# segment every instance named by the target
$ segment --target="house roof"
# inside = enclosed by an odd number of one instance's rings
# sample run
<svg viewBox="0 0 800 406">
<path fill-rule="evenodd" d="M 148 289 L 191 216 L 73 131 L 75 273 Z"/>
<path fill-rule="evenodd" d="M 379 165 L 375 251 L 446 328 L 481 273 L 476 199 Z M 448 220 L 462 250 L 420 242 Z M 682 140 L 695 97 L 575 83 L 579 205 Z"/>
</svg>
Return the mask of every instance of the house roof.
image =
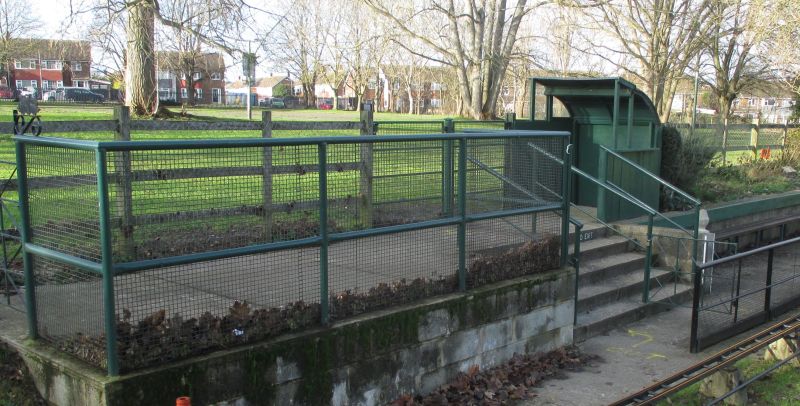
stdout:
<svg viewBox="0 0 800 406">
<path fill-rule="evenodd" d="M 224 60 L 221 54 L 217 53 L 204 53 L 197 55 L 197 67 L 206 71 L 220 71 L 224 70 L 225 66 Z M 184 54 L 191 55 L 191 53 L 186 53 L 178 51 L 157 51 L 156 56 L 159 66 L 163 67 L 177 64 L 181 55 Z"/>
<path fill-rule="evenodd" d="M 256 81 L 255 86 L 256 87 L 272 88 L 281 82 L 288 78 L 285 76 L 271 76 L 269 77 L 261 78 Z"/>
<path fill-rule="evenodd" d="M 91 61 L 91 44 L 87 41 L 22 38 L 17 39 L 12 39 L 12 44 L 11 55 L 16 59 L 31 59 L 54 60 L 79 61 Z"/>
</svg>

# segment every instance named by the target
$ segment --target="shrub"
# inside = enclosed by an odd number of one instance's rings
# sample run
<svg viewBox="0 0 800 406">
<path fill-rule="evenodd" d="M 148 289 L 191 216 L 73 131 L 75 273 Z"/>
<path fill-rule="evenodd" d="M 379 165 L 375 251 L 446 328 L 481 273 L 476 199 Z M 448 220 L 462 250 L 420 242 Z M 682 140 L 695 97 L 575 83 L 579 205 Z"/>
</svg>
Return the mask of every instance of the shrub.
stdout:
<svg viewBox="0 0 800 406">
<path fill-rule="evenodd" d="M 661 177 L 670 183 L 683 190 L 688 191 L 693 190 L 701 172 L 709 166 L 717 151 L 708 138 L 700 136 L 683 136 L 676 128 L 667 126 L 663 128 L 662 137 Z M 667 204 L 668 196 L 662 196 L 662 207 L 672 206 Z"/>
</svg>

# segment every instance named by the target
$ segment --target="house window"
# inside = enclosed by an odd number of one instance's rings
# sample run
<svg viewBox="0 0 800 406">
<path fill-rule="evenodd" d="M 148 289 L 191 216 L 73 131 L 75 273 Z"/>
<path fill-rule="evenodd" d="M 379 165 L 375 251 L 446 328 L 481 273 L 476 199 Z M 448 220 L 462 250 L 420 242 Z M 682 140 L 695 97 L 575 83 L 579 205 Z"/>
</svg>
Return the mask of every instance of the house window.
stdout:
<svg viewBox="0 0 800 406">
<path fill-rule="evenodd" d="M 751 106 L 755 106 L 756 104 L 756 99 L 754 98 L 749 98 L 748 101 L 748 105 Z"/>
<path fill-rule="evenodd" d="M 42 69 L 45 70 L 61 70 L 63 66 L 63 65 L 62 61 L 52 60 L 43 60 L 42 63 Z"/>
<path fill-rule="evenodd" d="M 774 106 L 775 104 L 775 100 L 774 98 L 770 98 L 768 99 L 764 99 L 764 101 L 763 105 L 766 106 Z"/>
<path fill-rule="evenodd" d="M 57 83 L 56 81 L 48 80 L 43 80 L 42 84 L 42 88 L 45 89 L 51 89 L 57 87 Z"/>
<path fill-rule="evenodd" d="M 34 89 L 38 87 L 38 82 L 35 80 L 18 80 L 17 79 L 16 84 L 17 89 L 28 88 L 34 88 Z"/>
<path fill-rule="evenodd" d="M 72 65 L 72 70 L 78 72 L 78 71 L 82 71 L 82 64 L 79 62 L 73 62 Z"/>
<path fill-rule="evenodd" d="M 212 103 L 220 103 L 221 99 L 221 89 L 219 88 L 212 88 Z"/>
<path fill-rule="evenodd" d="M 202 99 L 203 95 L 203 89 L 201 88 L 196 88 L 195 91 L 195 98 L 198 99 Z"/>
<path fill-rule="evenodd" d="M 62 80 L 58 80 L 56 83 L 56 86 L 59 87 L 63 87 L 63 82 Z"/>
<path fill-rule="evenodd" d="M 222 74 L 219 72 L 212 72 L 211 75 L 211 79 L 214 80 L 222 80 Z"/>
<path fill-rule="evenodd" d="M 18 69 L 36 69 L 36 61 L 34 60 L 16 60 L 15 63 L 15 68 Z"/>
<path fill-rule="evenodd" d="M 188 98 L 187 88 L 181 88 L 181 98 L 185 99 Z"/>
<path fill-rule="evenodd" d="M 194 72 L 193 75 L 193 80 L 197 81 L 202 79 L 202 73 L 198 72 Z"/>
<path fill-rule="evenodd" d="M 436 91 L 441 90 L 442 86 L 441 84 L 436 82 L 432 82 L 431 85 L 431 90 Z"/>
<path fill-rule="evenodd" d="M 430 98 L 430 103 L 431 107 L 437 108 L 441 107 L 441 100 L 439 99 L 432 98 L 431 100 Z"/>
<path fill-rule="evenodd" d="M 88 88 L 87 81 L 83 80 L 76 80 L 75 83 L 75 87 Z"/>
</svg>

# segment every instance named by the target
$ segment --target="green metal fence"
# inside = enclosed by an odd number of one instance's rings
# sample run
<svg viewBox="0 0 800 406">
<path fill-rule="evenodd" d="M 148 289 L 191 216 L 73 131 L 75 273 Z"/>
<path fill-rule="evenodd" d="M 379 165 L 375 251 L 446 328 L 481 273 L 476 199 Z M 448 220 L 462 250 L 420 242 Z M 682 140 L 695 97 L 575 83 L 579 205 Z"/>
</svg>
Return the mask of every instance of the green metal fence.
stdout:
<svg viewBox="0 0 800 406">
<path fill-rule="evenodd" d="M 531 144 L 562 158 L 570 136 L 567 132 L 507 131 L 501 133 L 301 138 L 266 138 L 177 141 L 83 141 L 53 138 L 15 137 L 20 201 L 30 336 L 49 342 L 112 375 L 262 339 L 370 311 L 557 267 L 562 257 L 564 201 L 551 191 L 565 188 L 562 166 L 518 146 Z"/>
<path fill-rule="evenodd" d="M 680 131 L 683 137 L 696 136 L 708 140 L 709 144 L 715 147 L 721 152 L 756 150 L 767 148 L 772 149 L 783 149 L 788 129 L 797 128 L 797 124 L 764 124 L 755 123 L 751 124 L 697 124 L 694 128 L 686 124 L 670 124 Z"/>
</svg>

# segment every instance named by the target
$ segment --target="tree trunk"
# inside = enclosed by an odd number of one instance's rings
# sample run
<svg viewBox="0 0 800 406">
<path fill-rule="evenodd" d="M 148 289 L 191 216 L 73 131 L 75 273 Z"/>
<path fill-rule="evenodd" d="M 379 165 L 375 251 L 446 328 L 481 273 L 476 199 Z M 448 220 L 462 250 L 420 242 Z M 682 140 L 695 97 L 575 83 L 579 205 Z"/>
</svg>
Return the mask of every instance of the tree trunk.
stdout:
<svg viewBox="0 0 800 406">
<path fill-rule="evenodd" d="M 409 102 L 409 107 L 408 112 L 409 114 L 413 114 L 413 108 L 414 102 L 413 104 L 414 98 L 413 100 L 411 85 L 407 86 L 407 91 Z"/>
<path fill-rule="evenodd" d="M 158 107 L 157 103 L 154 40 L 154 16 L 155 0 L 143 0 L 131 3 L 128 7 L 127 44 L 126 52 L 127 62 L 125 73 L 126 96 L 125 103 L 138 115 L 151 115 L 155 113 Z"/>
</svg>

